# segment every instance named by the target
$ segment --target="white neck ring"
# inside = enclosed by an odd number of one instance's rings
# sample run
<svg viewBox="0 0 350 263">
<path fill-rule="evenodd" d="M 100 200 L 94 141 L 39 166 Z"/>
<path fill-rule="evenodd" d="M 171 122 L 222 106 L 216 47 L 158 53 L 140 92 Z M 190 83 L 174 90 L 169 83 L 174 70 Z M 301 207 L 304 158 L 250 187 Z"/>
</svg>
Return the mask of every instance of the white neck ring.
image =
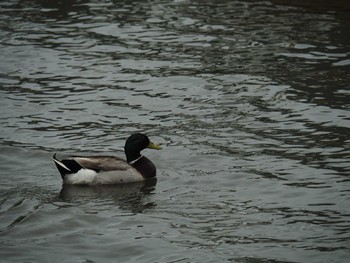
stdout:
<svg viewBox="0 0 350 263">
<path fill-rule="evenodd" d="M 128 163 L 132 165 L 134 164 L 138 161 L 144 156 L 142 154 L 141 156 L 134 160 L 130 162 Z"/>
</svg>

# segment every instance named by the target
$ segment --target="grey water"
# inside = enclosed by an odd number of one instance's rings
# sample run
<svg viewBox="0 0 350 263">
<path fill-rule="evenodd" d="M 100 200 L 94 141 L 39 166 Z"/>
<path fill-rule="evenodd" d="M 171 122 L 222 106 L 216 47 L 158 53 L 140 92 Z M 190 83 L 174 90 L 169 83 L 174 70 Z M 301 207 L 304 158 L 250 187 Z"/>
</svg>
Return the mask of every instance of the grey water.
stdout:
<svg viewBox="0 0 350 263">
<path fill-rule="evenodd" d="M 122 1 L 74 0 L 8 0 L 0 3 L 0 262 L 243 262 L 247 263 L 276 262 L 348 262 L 350 254 L 350 9 L 346 1 L 330 1 L 324 6 L 318 1 L 298 1 L 299 5 L 290 6 L 283 1 L 175 0 Z M 156 164 L 158 171 L 157 181 L 138 184 L 94 187 L 63 186 L 60 176 L 50 158 L 55 153 L 110 154 L 124 157 L 123 146 L 126 138 L 133 132 L 142 132 L 164 147 L 161 151 L 144 150 L 144 154 Z"/>
</svg>

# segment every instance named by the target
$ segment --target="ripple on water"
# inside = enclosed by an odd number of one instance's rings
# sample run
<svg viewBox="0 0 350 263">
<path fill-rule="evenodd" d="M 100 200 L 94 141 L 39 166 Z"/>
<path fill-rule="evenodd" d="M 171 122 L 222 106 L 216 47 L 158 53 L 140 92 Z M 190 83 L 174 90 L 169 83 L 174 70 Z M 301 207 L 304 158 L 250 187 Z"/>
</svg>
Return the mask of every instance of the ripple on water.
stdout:
<svg viewBox="0 0 350 263">
<path fill-rule="evenodd" d="M 148 262 L 254 262 L 343 262 L 348 256 L 349 208 L 349 117 L 348 30 L 348 23 L 335 13 L 306 12 L 303 8 L 276 5 L 269 2 L 222 1 L 213 3 L 206 1 L 170 1 L 101 3 L 56 1 L 31 2 L 0 3 L 2 10 L 0 80 L 1 105 L 0 160 L 1 183 L 0 206 L 0 257 L 16 261 L 28 261 L 87 262 L 139 261 Z M 107 152 L 121 156 L 125 139 L 131 132 L 146 132 L 165 147 L 162 151 L 144 151 L 159 169 L 157 184 L 108 187 L 61 187 L 61 179 L 50 159 L 55 151 L 92 153 Z"/>
</svg>

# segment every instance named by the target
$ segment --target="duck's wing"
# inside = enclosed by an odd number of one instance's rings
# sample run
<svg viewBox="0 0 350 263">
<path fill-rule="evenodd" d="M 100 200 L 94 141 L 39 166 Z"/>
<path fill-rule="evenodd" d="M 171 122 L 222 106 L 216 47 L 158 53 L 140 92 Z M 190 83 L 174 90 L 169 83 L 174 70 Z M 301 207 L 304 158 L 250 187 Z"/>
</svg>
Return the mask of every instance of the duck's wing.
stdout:
<svg viewBox="0 0 350 263">
<path fill-rule="evenodd" d="M 90 169 L 96 171 L 96 172 L 109 171 L 125 171 L 131 168 L 132 168 L 126 161 L 118 157 L 112 156 L 92 156 L 88 157 L 73 157 L 73 160 L 77 162 L 79 165 L 86 169 Z"/>
<path fill-rule="evenodd" d="M 132 166 L 122 159 L 112 156 L 94 156 L 84 157 L 78 156 L 67 158 L 60 160 L 56 159 L 56 153 L 52 158 L 56 165 L 60 173 L 65 184 L 83 184 L 87 185 L 102 184 L 116 184 L 142 181 L 145 179 L 140 172 L 139 172 Z"/>
</svg>

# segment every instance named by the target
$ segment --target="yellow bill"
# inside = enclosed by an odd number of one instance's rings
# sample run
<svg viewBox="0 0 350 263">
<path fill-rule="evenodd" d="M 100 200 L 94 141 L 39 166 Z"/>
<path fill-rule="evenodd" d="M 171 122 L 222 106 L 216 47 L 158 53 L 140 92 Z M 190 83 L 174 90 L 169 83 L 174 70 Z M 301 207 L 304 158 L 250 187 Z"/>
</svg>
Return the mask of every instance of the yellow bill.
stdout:
<svg viewBox="0 0 350 263">
<path fill-rule="evenodd" d="M 162 148 L 162 147 L 152 142 L 150 142 L 147 147 L 148 148 L 152 149 L 161 150 Z"/>
</svg>

